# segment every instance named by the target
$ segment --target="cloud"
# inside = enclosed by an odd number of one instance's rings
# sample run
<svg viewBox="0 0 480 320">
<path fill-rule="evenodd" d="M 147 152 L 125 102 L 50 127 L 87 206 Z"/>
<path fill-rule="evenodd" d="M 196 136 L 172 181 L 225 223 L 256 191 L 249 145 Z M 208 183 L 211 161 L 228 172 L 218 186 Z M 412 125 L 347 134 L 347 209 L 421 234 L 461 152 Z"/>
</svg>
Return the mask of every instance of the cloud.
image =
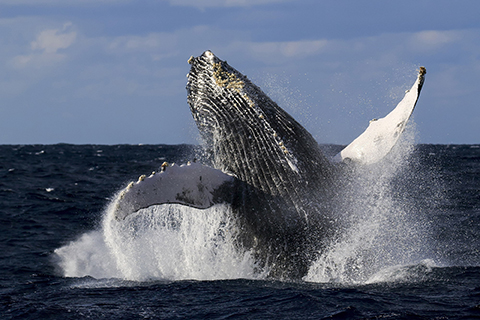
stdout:
<svg viewBox="0 0 480 320">
<path fill-rule="evenodd" d="M 199 8 L 216 7 L 249 7 L 261 5 L 280 3 L 288 2 L 293 0 L 201 0 L 203 1 L 195 0 L 169 0 L 169 4 L 176 6 L 190 6 Z"/>
<path fill-rule="evenodd" d="M 46 66 L 51 66 L 66 59 L 66 55 L 58 52 L 59 50 L 68 48 L 74 43 L 77 37 L 77 33 L 74 31 L 68 31 L 73 25 L 69 22 L 65 23 L 61 29 L 47 29 L 40 32 L 34 41 L 30 42 L 30 47 L 33 52 L 27 54 L 15 56 L 12 60 L 14 66 L 18 68 L 24 68 L 28 66 L 32 66 L 36 68 L 40 68 Z"/>
<path fill-rule="evenodd" d="M 155 51 L 159 50 L 168 52 L 176 49 L 177 42 L 177 36 L 173 33 L 151 33 L 144 36 L 122 36 L 114 38 L 110 43 L 108 47 L 109 50 L 117 52 L 129 52 L 131 53 L 136 52 Z"/>
<path fill-rule="evenodd" d="M 188 6 L 200 8 L 215 7 L 247 7 L 270 4 L 289 2 L 294 0 L 163 0 L 174 6 Z M 132 0 L 67 0 L 69 1 L 61 0 L 0 0 L 0 5 L 16 6 L 31 5 L 42 6 L 40 5 L 51 6 L 55 5 L 62 6 L 101 4 L 113 4 L 132 3 Z"/>
<path fill-rule="evenodd" d="M 434 52 L 439 49 L 446 46 L 453 44 L 461 40 L 464 32 L 460 31 L 450 31 L 428 30 L 412 33 L 409 38 L 408 44 L 413 50 L 425 52 Z"/>
<path fill-rule="evenodd" d="M 328 40 L 304 40 L 302 41 L 274 42 L 254 43 L 249 43 L 250 50 L 253 54 L 258 55 L 271 56 L 275 54 L 279 54 L 284 57 L 290 58 L 315 55 L 320 53 L 326 48 L 328 44 Z"/>
<path fill-rule="evenodd" d="M 17 6 L 31 5 L 40 6 L 44 5 L 47 6 L 57 5 L 64 6 L 80 5 L 93 4 L 99 4 L 104 3 L 108 4 L 121 3 L 131 2 L 133 0 L 67 0 L 69 1 L 61 0 L 0 0 L 0 5 Z"/>
<path fill-rule="evenodd" d="M 65 23 L 62 29 L 48 29 L 43 31 L 38 35 L 36 40 L 31 43 L 32 50 L 42 50 L 46 53 L 56 53 L 60 49 L 66 49 L 75 42 L 76 36 L 76 32 L 65 33 L 66 29 L 67 29 L 73 25 L 70 23 Z"/>
<path fill-rule="evenodd" d="M 189 68 L 186 61 L 190 55 L 197 56 L 208 49 L 237 68 L 266 90 L 270 90 L 265 75 L 285 77 L 286 82 L 271 96 L 290 112 L 322 142 L 348 143 L 361 131 L 369 119 L 383 115 L 396 100 L 390 97 L 400 96 L 415 75 L 415 68 L 425 63 L 428 71 L 428 81 L 422 103 L 426 103 L 428 95 L 435 95 L 439 106 L 451 101 L 459 105 L 463 96 L 474 96 L 480 74 L 479 51 L 480 30 L 423 30 L 415 32 L 385 33 L 367 37 L 329 38 L 312 36 L 303 38 L 301 33 L 278 39 L 287 41 L 272 41 L 272 37 L 257 33 L 255 28 L 231 25 L 227 28 L 213 25 L 172 26 L 171 31 L 137 30 L 136 34 L 116 33 L 91 33 L 80 18 L 75 24 L 30 17 L 0 19 L 3 37 L 0 41 L 0 57 L 4 65 L 0 67 L 1 96 L 28 105 L 34 95 L 39 105 L 68 110 L 74 119 L 84 117 L 92 112 L 99 112 L 98 117 L 108 114 L 115 118 L 105 120 L 108 126 L 140 120 L 142 115 L 154 114 L 169 115 L 157 118 L 158 125 L 148 131 L 165 133 L 163 142 L 182 142 L 184 138 L 168 138 L 169 128 L 179 128 L 187 121 L 179 116 L 175 124 L 165 119 L 181 112 L 189 120 L 185 99 L 185 76 Z M 203 3 L 210 6 L 252 6 L 260 3 L 256 1 L 233 2 L 212 0 Z M 195 6 L 197 2 L 184 0 L 171 3 Z M 140 112 L 133 112 L 132 106 L 145 108 Z M 416 114 L 421 116 L 424 108 L 420 108 Z M 120 135 L 116 142 L 126 138 Z M 54 83 L 63 83 L 55 88 Z"/>
</svg>

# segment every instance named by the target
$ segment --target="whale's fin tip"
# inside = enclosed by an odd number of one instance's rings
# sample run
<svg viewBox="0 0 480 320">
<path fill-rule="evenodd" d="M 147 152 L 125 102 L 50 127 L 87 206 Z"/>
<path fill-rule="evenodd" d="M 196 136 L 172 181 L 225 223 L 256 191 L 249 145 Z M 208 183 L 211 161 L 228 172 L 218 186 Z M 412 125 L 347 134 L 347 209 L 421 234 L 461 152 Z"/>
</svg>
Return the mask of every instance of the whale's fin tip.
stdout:
<svg viewBox="0 0 480 320">
<path fill-rule="evenodd" d="M 406 91 L 404 97 L 395 108 L 386 117 L 372 120 L 366 130 L 333 158 L 335 162 L 344 162 L 346 158 L 351 162 L 362 164 L 372 164 L 377 162 L 384 158 L 396 144 L 408 121 L 417 103 L 424 82 L 424 78 L 426 71 L 426 67 L 420 67 L 418 76 L 411 89 Z"/>
</svg>

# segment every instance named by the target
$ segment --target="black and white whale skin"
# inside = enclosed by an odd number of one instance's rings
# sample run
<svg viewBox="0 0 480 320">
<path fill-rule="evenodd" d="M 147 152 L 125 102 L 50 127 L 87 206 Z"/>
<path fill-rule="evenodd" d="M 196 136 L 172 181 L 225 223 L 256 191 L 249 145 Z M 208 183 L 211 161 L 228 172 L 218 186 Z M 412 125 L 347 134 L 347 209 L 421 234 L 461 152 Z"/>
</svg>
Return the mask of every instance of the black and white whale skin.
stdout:
<svg viewBox="0 0 480 320">
<path fill-rule="evenodd" d="M 164 167 L 161 173 L 140 177 L 139 181 L 128 186 L 116 196 L 115 215 L 119 221 L 140 209 L 155 205 L 174 203 L 200 208 L 206 208 L 219 203 L 229 203 L 241 231 L 237 240 L 238 249 L 253 250 L 261 268 L 270 269 L 270 276 L 278 278 L 300 278 L 305 275 L 311 262 L 334 237 L 337 229 L 334 202 L 339 186 L 337 182 L 344 166 L 337 163 L 345 161 L 367 165 L 378 161 L 386 155 L 395 144 L 403 130 L 415 106 L 424 80 L 425 68 L 421 67 L 417 80 L 396 108 L 384 118 L 372 122 L 365 132 L 332 160 L 326 158 L 312 135 L 246 77 L 208 50 L 199 57 L 188 59 L 191 66 L 187 84 L 188 100 L 193 117 L 205 142 L 205 147 L 211 158 L 210 165 L 193 164 Z"/>
</svg>

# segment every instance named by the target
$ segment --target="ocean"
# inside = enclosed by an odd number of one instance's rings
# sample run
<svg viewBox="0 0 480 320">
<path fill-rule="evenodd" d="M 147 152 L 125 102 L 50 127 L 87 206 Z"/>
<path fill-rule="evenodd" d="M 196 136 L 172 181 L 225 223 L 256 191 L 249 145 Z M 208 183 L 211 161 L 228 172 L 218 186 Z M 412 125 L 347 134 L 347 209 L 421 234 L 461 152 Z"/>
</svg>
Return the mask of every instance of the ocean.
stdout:
<svg viewBox="0 0 480 320">
<path fill-rule="evenodd" d="M 142 175 L 158 169 L 163 162 L 185 163 L 198 155 L 199 147 L 186 145 L 0 145 L 0 316 L 4 319 L 352 319 L 480 319 L 480 147 L 476 145 L 435 145 L 406 143 L 380 165 L 355 169 L 351 181 L 345 184 L 344 196 L 337 207 L 339 217 L 346 222 L 340 234 L 312 264 L 307 275 L 302 280 L 270 279 L 258 268 L 249 252 L 240 252 L 233 243 L 228 206 L 220 205 L 205 211 L 173 205 L 146 209 L 130 222 L 122 224 L 109 218 L 109 204 L 119 190 Z M 333 154 L 342 146 L 325 145 L 325 152 Z"/>
</svg>

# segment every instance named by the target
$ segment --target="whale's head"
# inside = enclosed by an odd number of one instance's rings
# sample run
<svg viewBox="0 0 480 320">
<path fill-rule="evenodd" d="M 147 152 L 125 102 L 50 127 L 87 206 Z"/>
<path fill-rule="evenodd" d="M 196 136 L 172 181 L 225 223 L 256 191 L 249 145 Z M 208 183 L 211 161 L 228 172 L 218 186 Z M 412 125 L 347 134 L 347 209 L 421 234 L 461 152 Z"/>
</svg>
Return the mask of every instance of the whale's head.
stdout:
<svg viewBox="0 0 480 320">
<path fill-rule="evenodd" d="M 214 147 L 217 155 L 222 154 L 222 148 L 233 148 L 224 144 L 230 141 L 240 148 L 253 145 L 258 139 L 269 145 L 278 140 L 277 144 L 284 152 L 287 148 L 281 143 L 279 135 L 272 126 L 272 121 L 266 118 L 275 111 L 272 107 L 273 102 L 256 86 L 248 80 L 245 76 L 217 57 L 211 51 L 207 51 L 197 58 L 192 57 L 188 61 L 191 65 L 191 70 L 189 74 L 187 87 L 188 99 L 192 114 L 201 133 L 208 147 Z"/>
<path fill-rule="evenodd" d="M 209 50 L 198 57 L 188 59 L 191 66 L 187 82 L 188 102 L 195 121 L 213 157 L 213 166 L 217 169 L 235 176 L 242 190 L 237 192 L 232 204 L 244 221 L 243 228 L 249 227 L 248 235 L 240 240 L 246 247 L 263 248 L 260 252 L 271 252 L 264 260 L 270 260 L 279 267 L 282 273 L 303 273 L 307 262 L 311 260 L 310 251 L 299 249 L 308 246 L 314 237 L 305 238 L 307 228 L 326 238 L 334 230 L 327 205 L 333 182 L 333 166 L 324 156 L 314 138 L 296 121 L 273 101 L 245 76 L 217 57 Z M 286 267 L 287 261 L 291 261 L 292 270 Z"/>
<path fill-rule="evenodd" d="M 208 148 L 212 151 L 215 168 L 234 174 L 238 178 L 266 192 L 277 194 L 287 193 L 286 188 L 313 180 L 322 183 L 330 177 L 331 166 L 320 151 L 317 142 L 302 126 L 283 110 L 245 76 L 217 57 L 210 50 L 197 57 L 191 57 L 188 61 L 191 65 L 187 86 L 188 100 L 192 114 Z"/>
</svg>

